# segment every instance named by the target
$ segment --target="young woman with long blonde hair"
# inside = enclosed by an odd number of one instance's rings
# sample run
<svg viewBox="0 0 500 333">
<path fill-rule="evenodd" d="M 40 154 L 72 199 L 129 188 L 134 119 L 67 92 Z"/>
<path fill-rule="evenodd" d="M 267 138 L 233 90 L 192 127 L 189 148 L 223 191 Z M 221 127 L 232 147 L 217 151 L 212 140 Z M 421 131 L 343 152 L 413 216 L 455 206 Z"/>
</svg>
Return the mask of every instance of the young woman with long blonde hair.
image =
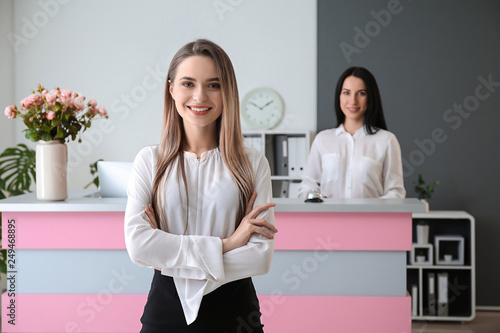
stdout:
<svg viewBox="0 0 500 333">
<path fill-rule="evenodd" d="M 136 157 L 128 190 L 128 199 L 125 216 L 125 237 L 128 253 L 134 263 L 155 268 L 151 287 L 141 320 L 143 333 L 158 332 L 231 332 L 244 331 L 263 332 L 258 301 L 250 276 L 268 273 L 273 256 L 275 228 L 269 165 L 265 157 L 255 150 L 244 148 L 240 124 L 238 91 L 233 67 L 227 54 L 215 43 L 202 39 L 185 45 L 174 56 L 168 72 L 165 93 L 165 105 L 160 145 L 143 148 Z"/>
</svg>

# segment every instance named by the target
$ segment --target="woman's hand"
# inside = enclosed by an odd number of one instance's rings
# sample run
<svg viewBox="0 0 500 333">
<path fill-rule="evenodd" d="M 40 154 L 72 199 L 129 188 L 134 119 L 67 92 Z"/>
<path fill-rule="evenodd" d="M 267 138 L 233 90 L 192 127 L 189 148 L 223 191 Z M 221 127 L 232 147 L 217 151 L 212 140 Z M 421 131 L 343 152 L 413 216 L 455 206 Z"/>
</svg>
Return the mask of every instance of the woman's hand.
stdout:
<svg viewBox="0 0 500 333">
<path fill-rule="evenodd" d="M 259 213 L 276 205 L 275 203 L 266 203 L 253 208 L 257 194 L 255 191 L 250 198 L 246 209 L 245 216 L 236 230 L 230 237 L 222 240 L 223 244 L 223 253 L 243 246 L 247 244 L 249 239 L 253 233 L 259 233 L 273 240 L 274 236 L 269 230 L 275 233 L 278 231 L 275 226 L 263 219 L 256 219 Z"/>
<path fill-rule="evenodd" d="M 150 224 L 153 229 L 158 229 L 158 225 L 156 221 L 154 212 L 153 208 L 151 204 L 148 204 L 144 210 L 144 211 L 148 218 L 148 219 L 145 220 Z"/>
</svg>

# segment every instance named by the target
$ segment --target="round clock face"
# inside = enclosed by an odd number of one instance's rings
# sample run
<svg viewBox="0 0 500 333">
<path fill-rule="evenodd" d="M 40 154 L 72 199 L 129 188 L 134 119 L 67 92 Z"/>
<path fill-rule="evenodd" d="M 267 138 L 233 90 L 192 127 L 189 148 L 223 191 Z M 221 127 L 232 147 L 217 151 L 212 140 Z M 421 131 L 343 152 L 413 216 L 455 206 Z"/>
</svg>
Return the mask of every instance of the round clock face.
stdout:
<svg viewBox="0 0 500 333">
<path fill-rule="evenodd" d="M 244 98 L 242 103 L 241 112 L 244 122 L 255 129 L 269 129 L 274 127 L 282 120 L 284 113 L 284 106 L 281 97 L 273 90 L 269 88 L 257 88 L 247 93 Z"/>
</svg>

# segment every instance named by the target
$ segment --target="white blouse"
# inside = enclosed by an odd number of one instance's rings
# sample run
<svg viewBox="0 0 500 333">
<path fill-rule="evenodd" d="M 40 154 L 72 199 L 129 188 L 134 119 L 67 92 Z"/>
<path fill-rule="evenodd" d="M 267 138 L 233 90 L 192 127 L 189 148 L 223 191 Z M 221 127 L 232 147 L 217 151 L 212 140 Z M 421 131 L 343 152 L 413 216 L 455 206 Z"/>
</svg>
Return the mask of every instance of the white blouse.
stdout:
<svg viewBox="0 0 500 333">
<path fill-rule="evenodd" d="M 404 198 L 406 194 L 403 178 L 401 150 L 396 137 L 393 133 L 380 129 L 377 133 L 370 135 L 366 132 L 364 126 L 351 135 L 342 125 L 336 128 L 325 130 L 318 133 L 313 142 L 299 190 L 300 197 L 305 197 L 310 190 L 319 189 L 321 194 L 329 198 Z"/>
<path fill-rule="evenodd" d="M 223 161 L 219 148 L 203 153 L 199 160 L 194 153 L 184 152 L 184 159 L 189 198 L 189 206 L 188 221 L 186 230 L 186 216 L 187 200 L 183 181 L 178 171 L 180 164 L 178 160 L 172 164 L 172 168 L 166 180 L 163 203 L 168 232 L 152 228 L 145 219 L 144 209 L 151 201 L 152 186 L 158 154 L 158 145 L 142 148 L 135 159 L 131 179 L 128 186 L 128 199 L 125 214 L 125 238 L 127 250 L 133 262 L 141 266 L 161 268 L 161 274 L 173 277 L 187 323 L 191 323 L 196 319 L 203 295 L 207 294 L 226 283 L 248 277 L 267 273 L 270 268 L 274 250 L 274 240 L 259 234 L 253 234 L 246 245 L 223 254 L 222 238 L 227 238 L 234 233 L 239 203 L 239 194 L 238 189 Z M 265 157 L 254 149 L 247 149 L 247 153 L 254 172 L 256 197 L 255 206 L 272 201 L 272 191 L 269 165 Z M 258 217 L 266 220 L 274 225 L 274 210 L 271 208 L 260 213 Z"/>
</svg>

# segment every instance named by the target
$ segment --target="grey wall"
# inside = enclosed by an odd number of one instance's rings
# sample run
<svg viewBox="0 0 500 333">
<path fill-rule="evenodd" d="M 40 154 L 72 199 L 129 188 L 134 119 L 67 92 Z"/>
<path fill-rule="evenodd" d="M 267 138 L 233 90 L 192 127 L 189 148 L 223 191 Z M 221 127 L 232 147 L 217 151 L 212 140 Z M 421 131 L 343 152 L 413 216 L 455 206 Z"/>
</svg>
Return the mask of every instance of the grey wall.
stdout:
<svg viewBox="0 0 500 333">
<path fill-rule="evenodd" d="M 500 306 L 500 288 L 498 284 L 500 273 L 500 159 L 498 151 L 500 118 L 500 2 L 494 0 L 440 1 L 383 0 L 343 1 L 318 0 L 318 110 L 317 131 L 335 126 L 333 107 L 333 94 L 337 78 L 347 67 L 355 65 L 368 68 L 376 77 L 381 91 L 386 119 L 390 131 L 396 134 L 401 145 L 404 162 L 405 184 L 409 197 L 416 197 L 412 183 L 420 172 L 430 181 L 439 180 L 440 184 L 430 202 L 431 210 L 465 210 L 476 218 L 477 304 L 484 306 Z M 495 83 L 484 84 L 487 80 Z"/>
</svg>

